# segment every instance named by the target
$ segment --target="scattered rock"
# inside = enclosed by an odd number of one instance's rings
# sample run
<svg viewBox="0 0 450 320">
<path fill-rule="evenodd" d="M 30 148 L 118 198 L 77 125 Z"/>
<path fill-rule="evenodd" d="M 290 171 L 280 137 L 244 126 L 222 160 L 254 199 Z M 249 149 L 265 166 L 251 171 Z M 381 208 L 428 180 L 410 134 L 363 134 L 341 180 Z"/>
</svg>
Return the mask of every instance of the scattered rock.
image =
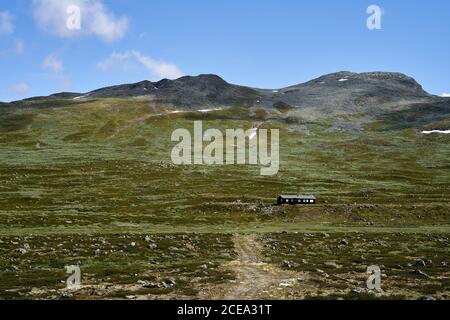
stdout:
<svg viewBox="0 0 450 320">
<path fill-rule="evenodd" d="M 95 288 L 93 288 L 90 293 L 91 296 L 101 296 L 102 294 L 103 293 L 99 290 Z"/>
<path fill-rule="evenodd" d="M 339 242 L 341 245 L 348 245 L 349 244 L 347 240 L 344 239 Z"/>
<path fill-rule="evenodd" d="M 294 268 L 296 266 L 295 263 L 294 263 L 290 261 L 284 260 L 281 265 L 282 267 L 287 268 Z"/>
<path fill-rule="evenodd" d="M 317 272 L 323 276 L 323 277 L 328 278 L 329 276 L 326 272 L 320 269 L 316 269 Z"/>
<path fill-rule="evenodd" d="M 358 287 L 357 288 L 353 288 L 352 291 L 353 293 L 360 294 L 366 291 L 364 288 Z"/>
<path fill-rule="evenodd" d="M 161 286 L 159 284 L 147 281 L 142 280 L 138 280 L 137 283 L 138 284 L 143 286 L 141 287 L 152 289 L 156 288 L 160 288 Z"/>
<path fill-rule="evenodd" d="M 147 283 L 142 286 L 145 288 L 153 289 L 157 288 L 161 288 L 161 286 L 159 284 L 151 282 Z"/>
<path fill-rule="evenodd" d="M 435 301 L 436 299 L 434 297 L 430 296 L 425 296 L 421 297 L 417 300 L 426 301 Z"/>
<path fill-rule="evenodd" d="M 329 262 L 325 262 L 325 266 L 326 266 L 334 268 L 338 268 L 341 266 L 337 265 L 337 263 L 333 261 L 327 261 Z"/>
<path fill-rule="evenodd" d="M 176 281 L 174 279 L 170 278 L 171 279 L 166 279 L 161 283 L 165 286 L 164 287 L 168 288 L 172 287 L 176 285 Z"/>
<path fill-rule="evenodd" d="M 284 283 L 280 283 L 279 286 L 281 287 L 285 287 L 285 288 L 294 286 L 290 283 L 288 283 L 282 282 Z"/>
<path fill-rule="evenodd" d="M 422 271 L 418 269 L 413 272 L 417 275 L 423 276 L 423 277 L 427 278 L 431 278 L 429 275 Z"/>
<path fill-rule="evenodd" d="M 328 238 L 331 236 L 327 233 L 323 232 L 319 234 L 322 236 L 320 237 L 324 238 Z"/>
<path fill-rule="evenodd" d="M 13 264 L 10 268 L 11 271 L 14 272 L 19 272 L 20 270 L 20 268 L 14 265 Z"/>
<path fill-rule="evenodd" d="M 73 298 L 73 294 L 67 291 L 64 291 L 59 297 L 58 299 L 62 300 L 66 299 L 70 299 Z"/>
<path fill-rule="evenodd" d="M 416 267 L 424 267 L 426 266 L 426 262 L 422 259 L 420 259 L 416 261 L 415 264 Z"/>
<path fill-rule="evenodd" d="M 317 272 L 322 274 L 326 272 L 320 269 L 316 269 Z"/>
</svg>

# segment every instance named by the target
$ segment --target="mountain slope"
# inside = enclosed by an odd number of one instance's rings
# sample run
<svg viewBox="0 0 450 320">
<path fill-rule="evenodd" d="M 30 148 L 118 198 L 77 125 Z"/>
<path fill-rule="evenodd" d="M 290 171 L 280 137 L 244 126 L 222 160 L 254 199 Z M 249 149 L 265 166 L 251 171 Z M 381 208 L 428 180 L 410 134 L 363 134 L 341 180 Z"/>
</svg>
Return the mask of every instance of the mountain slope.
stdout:
<svg viewBox="0 0 450 320">
<path fill-rule="evenodd" d="M 408 123 L 427 125 L 448 119 L 450 115 L 450 99 L 430 95 L 412 78 L 400 73 L 382 72 L 357 73 L 347 72 L 339 72 L 326 75 L 307 82 L 276 90 L 260 89 L 231 84 L 216 75 L 201 75 L 194 77 L 187 76 L 174 80 L 165 79 L 157 82 L 146 81 L 103 88 L 86 93 L 60 93 L 45 97 L 37 97 L 11 103 L 9 106 L 18 106 L 49 108 L 85 103 L 96 100 L 113 99 L 129 100 L 135 104 L 137 100 L 147 102 L 149 106 L 181 111 L 192 111 L 210 108 L 244 107 L 252 114 L 261 113 L 276 115 L 284 119 L 304 119 L 311 120 L 324 118 L 350 116 L 355 123 L 353 127 L 359 127 L 361 122 L 379 121 L 392 122 L 392 118 L 404 123 L 390 124 L 392 126 L 408 127 Z M 417 119 L 410 119 L 416 115 Z"/>
<path fill-rule="evenodd" d="M 125 98 L 148 97 L 151 101 L 173 105 L 177 107 L 188 108 L 209 105 L 229 105 L 244 104 L 250 102 L 256 98 L 256 91 L 250 88 L 229 84 L 221 78 L 215 75 L 202 75 L 195 77 L 186 76 L 175 80 L 170 80 L 164 79 L 158 82 L 144 81 L 138 83 L 121 85 L 104 88 L 93 91 L 84 95 L 79 99 L 106 98 Z"/>
<path fill-rule="evenodd" d="M 380 72 L 364 73 L 359 74 L 347 72 L 341 72 L 327 75 L 326 75 L 308 82 L 279 90 L 279 91 L 266 94 L 265 104 L 278 100 L 298 108 L 306 108 L 324 112 L 348 112 L 363 111 L 375 105 L 378 107 L 402 104 L 414 101 L 428 100 L 433 97 L 425 92 L 419 84 L 413 79 L 402 74 L 396 73 L 384 73 Z"/>
</svg>

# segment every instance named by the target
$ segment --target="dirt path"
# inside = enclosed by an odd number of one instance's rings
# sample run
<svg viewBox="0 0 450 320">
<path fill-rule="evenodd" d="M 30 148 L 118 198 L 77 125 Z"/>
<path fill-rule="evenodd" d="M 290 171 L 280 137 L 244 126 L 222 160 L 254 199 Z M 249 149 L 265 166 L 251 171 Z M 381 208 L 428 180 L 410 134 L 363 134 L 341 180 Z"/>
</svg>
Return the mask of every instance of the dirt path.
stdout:
<svg viewBox="0 0 450 320">
<path fill-rule="evenodd" d="M 238 254 L 238 259 L 228 264 L 226 268 L 231 268 L 236 274 L 236 282 L 231 284 L 219 298 L 229 300 L 254 299 L 263 299 L 274 298 L 287 288 L 294 286 L 297 278 L 295 273 L 283 270 L 274 265 L 263 262 L 261 255 L 261 246 L 254 235 L 235 235 L 234 238 L 235 249 Z"/>
</svg>

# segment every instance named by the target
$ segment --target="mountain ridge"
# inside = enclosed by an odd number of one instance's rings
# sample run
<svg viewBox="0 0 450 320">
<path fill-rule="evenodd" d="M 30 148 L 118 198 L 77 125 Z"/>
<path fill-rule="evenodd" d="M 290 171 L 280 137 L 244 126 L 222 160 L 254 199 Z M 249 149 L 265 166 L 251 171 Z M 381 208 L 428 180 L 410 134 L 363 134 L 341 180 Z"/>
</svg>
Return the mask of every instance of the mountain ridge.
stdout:
<svg viewBox="0 0 450 320">
<path fill-rule="evenodd" d="M 232 84 L 213 74 L 203 74 L 196 76 L 186 76 L 173 80 L 164 79 L 154 82 L 147 80 L 134 83 L 118 85 L 101 88 L 85 93 L 62 92 L 45 97 L 36 97 L 1 105 L 13 107 L 29 106 L 48 107 L 59 107 L 104 99 L 124 99 L 132 102 L 136 99 L 146 101 L 151 105 L 169 110 L 188 111 L 235 107 L 244 107 L 252 114 L 282 114 L 285 119 L 294 118 L 312 119 L 339 116 L 351 115 L 355 123 L 363 115 L 372 119 L 389 118 L 393 112 L 404 121 L 411 121 L 420 115 L 435 120 L 446 119 L 450 113 L 450 99 L 433 95 L 426 92 L 416 80 L 402 73 L 390 72 L 371 72 L 357 73 L 345 71 L 324 75 L 306 82 L 278 89 L 261 89 Z"/>
<path fill-rule="evenodd" d="M 46 96 L 36 96 L 10 102 L 8 103 L 15 103 L 23 101 L 32 101 L 46 99 L 67 99 L 81 97 L 91 97 L 95 98 L 110 97 L 133 97 L 149 95 L 152 90 L 158 90 L 182 83 L 194 85 L 196 81 L 200 86 L 208 83 L 217 89 L 221 89 L 227 86 L 231 86 L 251 90 L 258 92 L 285 92 L 299 87 L 308 86 L 335 79 L 348 81 L 355 80 L 369 81 L 377 79 L 379 80 L 403 82 L 404 84 L 408 84 L 422 94 L 433 96 L 425 91 L 419 83 L 413 78 L 402 73 L 394 72 L 381 72 L 381 71 L 357 73 L 348 71 L 339 71 L 341 72 L 330 73 L 308 81 L 280 88 L 273 89 L 259 88 L 229 83 L 219 76 L 215 74 L 201 74 L 197 76 L 184 76 L 174 80 L 164 79 L 157 81 L 144 80 L 134 83 L 128 83 L 103 87 L 85 93 L 75 92 L 62 92 L 56 93 Z M 141 92 L 131 92 L 127 95 L 123 93 L 124 89 L 141 89 Z M 0 102 L 2 104 L 9 104 L 6 102 Z"/>
</svg>

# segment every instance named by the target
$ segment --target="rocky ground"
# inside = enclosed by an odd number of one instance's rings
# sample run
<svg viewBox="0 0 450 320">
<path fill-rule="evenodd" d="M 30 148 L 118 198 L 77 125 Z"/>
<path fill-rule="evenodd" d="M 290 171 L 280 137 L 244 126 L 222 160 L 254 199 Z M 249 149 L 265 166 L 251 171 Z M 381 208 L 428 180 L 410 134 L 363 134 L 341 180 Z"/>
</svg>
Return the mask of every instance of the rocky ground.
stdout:
<svg viewBox="0 0 450 320">
<path fill-rule="evenodd" d="M 449 242 L 448 235 L 413 233 L 378 234 L 374 233 L 284 233 L 262 234 L 190 234 L 141 236 L 135 235 L 116 235 L 108 237 L 34 237 L 0 237 L 2 259 L 1 298 L 18 299 L 288 299 L 448 299 L 450 291 Z M 81 287 L 77 289 L 67 289 L 64 265 L 78 265 L 81 270 Z M 378 265 L 381 270 L 381 292 L 369 290 L 366 284 L 368 276 L 366 272 L 369 265 Z"/>
</svg>

